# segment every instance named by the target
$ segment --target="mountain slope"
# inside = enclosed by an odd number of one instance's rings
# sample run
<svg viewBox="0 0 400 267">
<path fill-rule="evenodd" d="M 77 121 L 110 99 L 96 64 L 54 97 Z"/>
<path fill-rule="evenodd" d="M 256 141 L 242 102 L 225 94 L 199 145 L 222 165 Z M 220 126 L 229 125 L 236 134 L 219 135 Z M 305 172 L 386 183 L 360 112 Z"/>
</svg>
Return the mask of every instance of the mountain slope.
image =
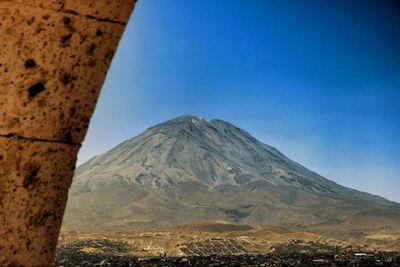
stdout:
<svg viewBox="0 0 400 267">
<path fill-rule="evenodd" d="M 294 162 L 272 147 L 262 143 L 246 132 L 222 120 L 207 120 L 193 116 L 185 115 L 155 126 L 136 137 L 122 143 L 111 150 L 86 162 L 76 170 L 64 221 L 66 227 L 79 230 L 93 228 L 100 230 L 123 229 L 131 227 L 165 227 L 191 221 L 217 220 L 237 222 L 248 224 L 272 224 L 292 228 L 324 229 L 328 227 L 353 229 L 386 226 L 396 227 L 400 221 L 400 205 L 379 197 L 347 188 L 330 181 Z"/>
</svg>

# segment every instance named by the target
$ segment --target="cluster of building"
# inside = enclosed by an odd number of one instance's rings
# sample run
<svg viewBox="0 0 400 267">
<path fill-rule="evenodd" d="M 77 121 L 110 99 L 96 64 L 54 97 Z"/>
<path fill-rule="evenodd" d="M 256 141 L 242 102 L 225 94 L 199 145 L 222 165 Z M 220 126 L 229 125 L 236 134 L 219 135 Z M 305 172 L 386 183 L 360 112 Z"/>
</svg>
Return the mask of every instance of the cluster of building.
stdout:
<svg viewBox="0 0 400 267">
<path fill-rule="evenodd" d="M 89 254 L 81 252 L 67 253 L 62 255 L 58 253 L 55 265 L 59 267 L 80 266 L 133 266 L 156 267 L 161 266 L 165 267 L 174 266 L 178 267 L 215 266 L 256 266 L 267 267 L 298 266 L 302 267 L 325 266 L 339 267 L 350 266 L 356 267 L 367 266 L 372 267 L 377 266 L 400 267 L 400 252 L 375 252 L 371 253 L 353 252 L 345 252 L 337 254 L 317 254 L 297 253 L 282 255 L 277 254 L 257 255 L 246 254 L 244 255 L 219 255 L 201 256 L 179 257 L 161 257 L 141 260 L 135 257 L 99 254 Z"/>
</svg>

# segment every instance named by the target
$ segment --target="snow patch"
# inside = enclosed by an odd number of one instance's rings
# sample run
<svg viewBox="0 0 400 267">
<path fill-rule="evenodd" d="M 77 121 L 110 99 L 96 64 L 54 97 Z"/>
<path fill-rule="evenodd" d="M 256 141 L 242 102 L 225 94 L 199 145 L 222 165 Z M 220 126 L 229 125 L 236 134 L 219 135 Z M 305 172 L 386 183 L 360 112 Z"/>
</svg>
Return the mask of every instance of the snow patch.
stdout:
<svg viewBox="0 0 400 267">
<path fill-rule="evenodd" d="M 192 122 L 192 123 L 198 126 L 199 126 L 199 122 L 195 119 L 193 117 Z"/>
</svg>

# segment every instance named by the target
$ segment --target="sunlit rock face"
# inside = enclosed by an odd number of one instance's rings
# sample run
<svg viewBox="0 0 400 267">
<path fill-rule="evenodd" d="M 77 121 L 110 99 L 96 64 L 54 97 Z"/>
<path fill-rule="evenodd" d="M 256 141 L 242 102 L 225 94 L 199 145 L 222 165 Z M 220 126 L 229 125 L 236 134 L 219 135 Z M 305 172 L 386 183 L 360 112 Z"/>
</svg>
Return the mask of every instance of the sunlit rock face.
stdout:
<svg viewBox="0 0 400 267">
<path fill-rule="evenodd" d="M 102 85 L 113 56 L 135 2 L 123 0 L 108 1 L 104 0 L 79 1 L 65 0 L 54 1 L 36 0 L 15 0 L 13 1 L 0 1 L 0 36 L 2 40 L 0 54 L 0 177 L 1 181 L 0 196 L 0 266 L 14 265 L 37 266 L 51 265 L 52 260 L 78 150 L 84 137 Z"/>
</svg>

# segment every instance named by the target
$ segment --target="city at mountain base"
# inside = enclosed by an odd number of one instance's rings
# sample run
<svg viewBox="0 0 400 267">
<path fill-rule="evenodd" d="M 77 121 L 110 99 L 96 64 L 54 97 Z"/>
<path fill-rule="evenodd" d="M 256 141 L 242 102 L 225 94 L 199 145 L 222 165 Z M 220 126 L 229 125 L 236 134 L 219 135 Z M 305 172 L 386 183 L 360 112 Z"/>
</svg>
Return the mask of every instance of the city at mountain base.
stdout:
<svg viewBox="0 0 400 267">
<path fill-rule="evenodd" d="M 198 117 L 185 115 L 149 128 L 143 133 L 90 160 L 77 168 L 70 192 L 57 253 L 56 266 L 72 266 L 80 260 L 79 266 L 107 265 L 112 266 L 197 266 L 235 266 L 239 262 L 245 262 L 241 266 L 314 266 L 399 266 L 397 253 L 400 249 L 400 204 L 377 196 L 341 186 L 311 171 L 290 159 L 274 148 L 259 141 L 243 130 L 223 120 L 208 120 Z"/>
</svg>

